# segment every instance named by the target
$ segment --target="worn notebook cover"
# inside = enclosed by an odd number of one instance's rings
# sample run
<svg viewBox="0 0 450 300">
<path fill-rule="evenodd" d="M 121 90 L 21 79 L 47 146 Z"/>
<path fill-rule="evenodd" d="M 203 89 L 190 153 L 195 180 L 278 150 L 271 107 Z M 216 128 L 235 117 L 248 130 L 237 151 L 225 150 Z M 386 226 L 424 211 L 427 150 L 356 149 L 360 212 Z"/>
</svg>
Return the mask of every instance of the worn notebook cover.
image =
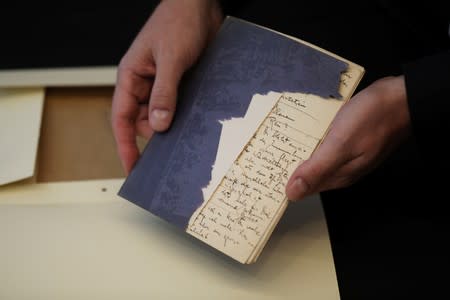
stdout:
<svg viewBox="0 0 450 300">
<path fill-rule="evenodd" d="M 184 77 L 179 93 L 177 112 L 173 123 L 169 131 L 154 135 L 120 190 L 119 195 L 208 243 L 208 238 L 210 226 L 203 222 L 201 232 L 187 227 L 199 216 L 197 211 L 206 201 L 203 190 L 213 180 L 212 173 L 218 153 L 224 122 L 234 119 L 245 119 L 250 104 L 258 99 L 272 98 L 270 108 L 264 116 L 258 118 L 254 132 L 267 117 L 267 113 L 271 112 L 280 115 L 279 110 L 273 111 L 273 105 L 282 100 L 288 101 L 288 96 L 280 98 L 281 93 L 296 93 L 300 95 L 310 95 L 323 99 L 341 99 L 342 74 L 348 71 L 350 63 L 308 44 L 254 24 L 228 16 L 216 38 L 199 60 L 198 64 Z M 278 208 L 270 214 L 270 218 L 255 243 L 250 243 L 255 249 L 236 258 L 226 251 L 220 250 L 242 262 L 250 262 L 255 259 L 283 212 L 285 208 Z M 224 244 L 233 242 L 233 234 L 245 235 L 244 230 L 252 226 L 235 220 L 228 214 L 228 221 L 240 223 L 240 229 L 229 224 L 220 223 L 224 230 L 229 230 L 229 234 L 222 233 L 216 228 L 210 231 L 220 236 Z M 240 141 L 232 142 L 223 147 L 232 147 L 236 143 L 241 151 L 245 145 Z M 248 207 L 232 208 L 239 214 L 248 213 Z M 352 79 L 352 85 L 356 85 L 363 72 L 361 67 L 357 77 Z M 322 136 L 318 136 L 316 145 L 311 145 L 311 153 Z M 212 221 L 217 219 L 212 215 L 207 217 Z M 346 100 L 354 89 L 346 93 Z M 255 95 L 267 95 L 267 97 L 255 97 Z M 234 247 L 239 247 L 239 243 L 234 242 Z M 293 106 L 299 101 L 293 99 Z M 282 200 L 286 202 L 284 194 Z M 221 178 L 226 175 L 222 172 Z"/>
</svg>

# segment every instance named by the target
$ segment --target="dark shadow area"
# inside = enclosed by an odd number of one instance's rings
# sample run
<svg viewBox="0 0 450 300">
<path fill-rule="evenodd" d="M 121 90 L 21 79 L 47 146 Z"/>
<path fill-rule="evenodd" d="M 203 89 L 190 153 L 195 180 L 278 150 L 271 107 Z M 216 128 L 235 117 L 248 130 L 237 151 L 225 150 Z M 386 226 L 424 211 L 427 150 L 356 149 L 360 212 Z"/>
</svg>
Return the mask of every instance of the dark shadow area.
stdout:
<svg viewBox="0 0 450 300">
<path fill-rule="evenodd" d="M 93 1 L 89 5 L 72 2 L 47 7 L 40 3 L 25 4 L 20 2 L 16 4 L 12 2 L 0 4 L 0 35 L 1 39 L 0 56 L 0 69 L 66 67 L 94 66 L 107 65 L 117 65 L 136 35 L 147 19 L 158 1 L 146 1 L 122 3 L 102 3 Z"/>
</svg>

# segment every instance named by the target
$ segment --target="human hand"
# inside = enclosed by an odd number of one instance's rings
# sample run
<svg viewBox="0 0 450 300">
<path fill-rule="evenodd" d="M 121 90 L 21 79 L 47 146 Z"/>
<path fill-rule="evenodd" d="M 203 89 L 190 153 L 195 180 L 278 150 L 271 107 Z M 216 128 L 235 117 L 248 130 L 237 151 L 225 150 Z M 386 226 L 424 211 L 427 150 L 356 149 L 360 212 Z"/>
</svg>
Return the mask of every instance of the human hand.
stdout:
<svg viewBox="0 0 450 300">
<path fill-rule="evenodd" d="M 159 5 L 142 29 L 119 64 L 117 80 L 113 97 L 112 112 L 112 126 L 120 159 L 126 172 L 129 173 L 139 156 L 139 152 L 136 143 L 136 134 L 149 139 L 155 131 L 164 131 L 168 129 L 172 120 L 175 110 L 178 84 L 184 72 L 193 65 L 207 44 L 208 40 L 216 33 L 223 19 L 219 5 L 216 1 L 206 0 L 164 0 Z"/>
<path fill-rule="evenodd" d="M 322 143 L 307 161 L 303 163 L 294 171 L 287 184 L 285 191 L 289 200 L 298 200 L 308 195 L 319 192 L 348 186 L 373 169 L 399 144 L 410 134 L 410 118 L 403 75 L 398 77 L 386 77 L 375 82 L 360 92 L 341 108 L 332 123 L 329 131 Z"/>
</svg>

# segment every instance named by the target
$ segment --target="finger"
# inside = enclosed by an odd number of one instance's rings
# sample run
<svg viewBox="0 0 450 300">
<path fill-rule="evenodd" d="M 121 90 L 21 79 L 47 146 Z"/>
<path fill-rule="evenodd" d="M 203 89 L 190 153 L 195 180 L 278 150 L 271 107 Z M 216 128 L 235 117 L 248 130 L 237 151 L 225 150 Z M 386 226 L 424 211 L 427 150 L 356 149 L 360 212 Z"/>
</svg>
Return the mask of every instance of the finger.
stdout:
<svg viewBox="0 0 450 300">
<path fill-rule="evenodd" d="M 347 171 L 347 165 L 344 165 L 331 175 L 319 184 L 315 191 L 317 193 L 325 191 L 337 189 L 346 187 L 354 183 L 360 176 L 355 175 L 355 173 Z"/>
<path fill-rule="evenodd" d="M 323 143 L 313 154 L 310 159 L 301 164 L 294 172 L 288 182 L 286 188 L 286 193 L 289 200 L 298 200 L 317 191 L 322 182 L 326 182 L 329 177 L 338 169 L 348 161 L 348 155 L 343 147 L 338 144 L 339 142 L 332 138 L 326 138 Z M 339 149 L 343 149 L 340 152 Z"/>
<path fill-rule="evenodd" d="M 332 190 L 346 187 L 352 184 L 356 181 L 356 178 L 353 180 L 345 174 L 339 174 L 342 172 L 338 172 L 329 178 L 324 182 L 322 182 L 316 191 L 317 193 Z"/>
<path fill-rule="evenodd" d="M 184 70 L 181 64 L 173 61 L 166 57 L 164 57 L 158 61 L 155 80 L 153 84 L 149 105 L 149 122 L 152 129 L 156 131 L 164 131 L 168 129 L 172 121 L 175 112 L 178 84 Z"/>
<path fill-rule="evenodd" d="M 138 135 L 146 139 L 147 140 L 149 140 L 153 134 L 153 130 L 152 129 L 149 125 L 148 118 L 148 105 L 140 105 L 140 109 L 137 117 L 135 127 Z"/>
<path fill-rule="evenodd" d="M 371 156 L 364 153 L 362 153 L 359 155 L 354 157 L 341 166 L 330 176 L 317 187 L 316 192 L 320 192 L 335 189 L 347 187 L 351 185 L 370 172 L 377 167 L 382 159 L 375 161 Z"/>
<path fill-rule="evenodd" d="M 135 110 L 137 109 L 137 104 L 134 99 L 124 91 L 119 89 L 115 93 L 113 99 L 113 107 L 112 126 L 120 160 L 125 171 L 128 174 L 137 159 L 139 155 L 136 143 L 135 118 L 136 116 Z"/>
<path fill-rule="evenodd" d="M 136 143 L 136 120 L 139 109 L 138 100 L 147 95 L 150 88 L 150 83 L 145 79 L 126 71 L 119 71 L 117 82 L 113 97 L 112 108 L 112 126 L 115 139 L 120 160 L 125 171 L 128 175 L 139 156 L 139 152 Z"/>
</svg>

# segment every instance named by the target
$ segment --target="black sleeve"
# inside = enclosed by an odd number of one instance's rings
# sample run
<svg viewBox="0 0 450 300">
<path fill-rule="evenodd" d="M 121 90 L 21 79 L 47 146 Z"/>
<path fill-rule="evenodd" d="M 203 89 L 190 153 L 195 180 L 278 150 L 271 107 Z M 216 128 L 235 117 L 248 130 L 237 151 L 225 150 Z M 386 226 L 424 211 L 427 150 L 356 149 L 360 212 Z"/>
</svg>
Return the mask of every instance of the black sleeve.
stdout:
<svg viewBox="0 0 450 300">
<path fill-rule="evenodd" d="M 220 5 L 224 16 L 230 15 L 234 15 L 237 10 L 246 2 L 248 2 L 249 1 L 241 0 L 242 1 L 236 0 L 219 0 L 219 3 Z"/>
<path fill-rule="evenodd" d="M 450 108 L 450 50 L 433 56 L 429 56 L 417 61 L 404 65 L 404 71 L 407 94 L 412 126 L 413 133 L 424 160 L 434 165 L 434 167 L 445 168 L 449 167 L 450 146 L 447 138 L 449 132 Z"/>
</svg>

